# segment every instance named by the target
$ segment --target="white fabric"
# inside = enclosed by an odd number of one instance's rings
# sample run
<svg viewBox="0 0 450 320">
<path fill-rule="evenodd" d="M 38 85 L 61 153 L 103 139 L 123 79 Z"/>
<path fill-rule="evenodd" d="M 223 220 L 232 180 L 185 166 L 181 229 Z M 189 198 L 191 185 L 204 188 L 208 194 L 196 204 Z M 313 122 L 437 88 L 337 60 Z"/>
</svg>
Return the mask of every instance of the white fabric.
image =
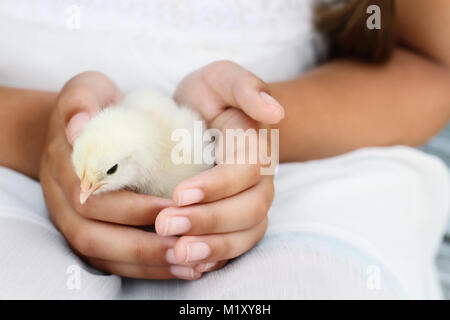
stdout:
<svg viewBox="0 0 450 320">
<path fill-rule="evenodd" d="M 0 42 L 2 46 L 0 53 L 0 84 L 21 87 L 35 87 L 43 89 L 58 89 L 71 77 L 83 70 L 94 69 L 102 71 L 111 76 L 125 91 L 149 84 L 169 93 L 186 74 L 210 62 L 222 59 L 230 59 L 246 67 L 267 81 L 276 81 L 296 76 L 314 63 L 315 59 L 313 44 L 318 37 L 312 32 L 310 0 L 235 0 L 221 1 L 199 0 L 182 1 L 174 0 L 142 0 L 120 1 L 128 6 L 114 5 L 107 1 L 42 0 L 38 1 L 18 0 L 0 1 Z M 80 29 L 71 29 L 73 13 L 70 9 L 74 3 L 79 7 Z"/>
<path fill-rule="evenodd" d="M 409 148 L 395 147 L 367 149 L 325 160 L 281 165 L 276 180 L 276 193 L 266 236 L 256 247 L 220 270 L 206 275 L 198 281 L 150 281 L 123 279 L 113 275 L 104 275 L 83 264 L 71 250 L 48 218 L 39 184 L 11 170 L 0 167 L 0 298 L 136 298 L 140 299 L 259 298 L 441 298 L 433 261 L 449 209 L 449 173 L 439 160 Z M 150 84 L 171 94 L 180 79 L 190 71 L 216 59 L 231 59 L 254 72 L 266 81 L 276 81 L 296 76 L 314 64 L 316 53 L 314 47 L 317 38 L 311 27 L 310 1 L 301 0 L 209 1 L 128 0 L 114 6 L 107 1 L 42 0 L 38 1 L 12 0 L 0 2 L 0 85 L 58 90 L 70 77 L 87 69 L 97 69 L 109 75 L 125 90 Z M 81 290 L 69 290 L 67 269 L 72 266 L 81 266 Z M 80 30 L 72 27 L 73 3 L 80 8 Z"/>
<path fill-rule="evenodd" d="M 208 274 L 198 281 L 150 281 L 125 279 L 112 275 L 101 275 L 82 263 L 68 247 L 63 238 L 53 226 L 47 215 L 39 184 L 11 170 L 0 167 L 0 298 L 61 298 L 136 299 L 273 298 L 306 298 L 406 298 L 435 299 L 441 297 L 433 260 L 444 229 L 448 211 L 449 178 L 445 167 L 439 160 L 409 148 L 395 147 L 361 150 L 342 156 L 325 160 L 281 165 L 275 181 L 276 197 L 269 214 L 270 220 L 267 234 L 260 244 L 219 271 Z M 72 265 L 81 267 L 80 290 L 68 288 L 67 283 L 70 275 L 66 273 Z"/>
</svg>

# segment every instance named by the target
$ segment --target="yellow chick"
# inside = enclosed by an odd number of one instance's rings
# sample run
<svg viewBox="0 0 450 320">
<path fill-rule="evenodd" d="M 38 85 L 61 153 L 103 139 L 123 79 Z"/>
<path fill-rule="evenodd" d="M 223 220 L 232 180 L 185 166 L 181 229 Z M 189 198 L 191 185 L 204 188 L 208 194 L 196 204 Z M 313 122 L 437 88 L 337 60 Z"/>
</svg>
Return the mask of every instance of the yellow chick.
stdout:
<svg viewBox="0 0 450 320">
<path fill-rule="evenodd" d="M 154 90 L 140 90 L 127 95 L 119 105 L 106 108 L 90 120 L 74 143 L 72 158 L 75 171 L 81 182 L 80 187 L 80 203 L 84 204 L 92 194 L 123 189 L 128 189 L 138 192 L 167 198 L 171 198 L 173 190 L 179 182 L 211 167 L 211 164 L 176 164 L 171 158 L 172 150 L 178 142 L 171 139 L 172 133 L 177 129 L 185 129 L 193 135 L 195 121 L 202 121 L 200 115 L 189 108 L 177 106 L 174 101 Z"/>
</svg>

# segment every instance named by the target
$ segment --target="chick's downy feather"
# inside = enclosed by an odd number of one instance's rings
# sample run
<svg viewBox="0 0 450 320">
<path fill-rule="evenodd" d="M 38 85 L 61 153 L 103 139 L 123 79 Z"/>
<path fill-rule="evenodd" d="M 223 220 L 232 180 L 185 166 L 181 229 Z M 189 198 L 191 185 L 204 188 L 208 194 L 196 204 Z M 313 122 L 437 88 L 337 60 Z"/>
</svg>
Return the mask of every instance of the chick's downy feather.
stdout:
<svg viewBox="0 0 450 320">
<path fill-rule="evenodd" d="M 181 181 L 211 167 L 207 164 L 176 164 L 171 158 L 172 149 L 178 142 L 171 139 L 172 132 L 177 129 L 185 129 L 193 135 L 194 122 L 201 120 L 200 116 L 191 109 L 177 106 L 173 100 L 151 89 L 137 91 L 127 95 L 119 105 L 106 108 L 90 120 L 74 143 L 72 158 L 76 174 L 81 180 L 80 202 L 84 203 L 91 194 L 127 188 L 142 193 L 171 198 L 173 189 Z"/>
</svg>

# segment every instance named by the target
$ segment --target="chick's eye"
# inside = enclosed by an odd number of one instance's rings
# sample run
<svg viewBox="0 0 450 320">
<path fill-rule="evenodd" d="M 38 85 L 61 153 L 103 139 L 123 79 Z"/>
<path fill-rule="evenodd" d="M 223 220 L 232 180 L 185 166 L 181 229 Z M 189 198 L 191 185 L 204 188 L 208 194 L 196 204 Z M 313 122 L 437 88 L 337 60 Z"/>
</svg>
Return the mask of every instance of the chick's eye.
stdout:
<svg viewBox="0 0 450 320">
<path fill-rule="evenodd" d="M 109 175 L 111 175 L 115 173 L 118 167 L 117 163 L 116 165 L 115 165 L 108 170 L 107 173 Z"/>
</svg>

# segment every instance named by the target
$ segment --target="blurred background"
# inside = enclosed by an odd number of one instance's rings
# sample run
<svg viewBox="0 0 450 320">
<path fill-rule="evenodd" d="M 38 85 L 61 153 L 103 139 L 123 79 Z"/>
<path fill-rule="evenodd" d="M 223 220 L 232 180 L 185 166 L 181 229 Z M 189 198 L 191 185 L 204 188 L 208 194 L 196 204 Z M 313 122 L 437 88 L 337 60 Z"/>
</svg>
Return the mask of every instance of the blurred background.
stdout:
<svg viewBox="0 0 450 320">
<path fill-rule="evenodd" d="M 450 220 L 447 227 L 447 232 L 440 247 L 439 252 L 437 259 L 437 265 L 446 298 L 450 300 Z M 439 135 L 435 137 L 421 148 L 424 151 L 428 153 L 433 154 L 441 158 L 447 165 L 450 171 L 450 123 Z"/>
</svg>

